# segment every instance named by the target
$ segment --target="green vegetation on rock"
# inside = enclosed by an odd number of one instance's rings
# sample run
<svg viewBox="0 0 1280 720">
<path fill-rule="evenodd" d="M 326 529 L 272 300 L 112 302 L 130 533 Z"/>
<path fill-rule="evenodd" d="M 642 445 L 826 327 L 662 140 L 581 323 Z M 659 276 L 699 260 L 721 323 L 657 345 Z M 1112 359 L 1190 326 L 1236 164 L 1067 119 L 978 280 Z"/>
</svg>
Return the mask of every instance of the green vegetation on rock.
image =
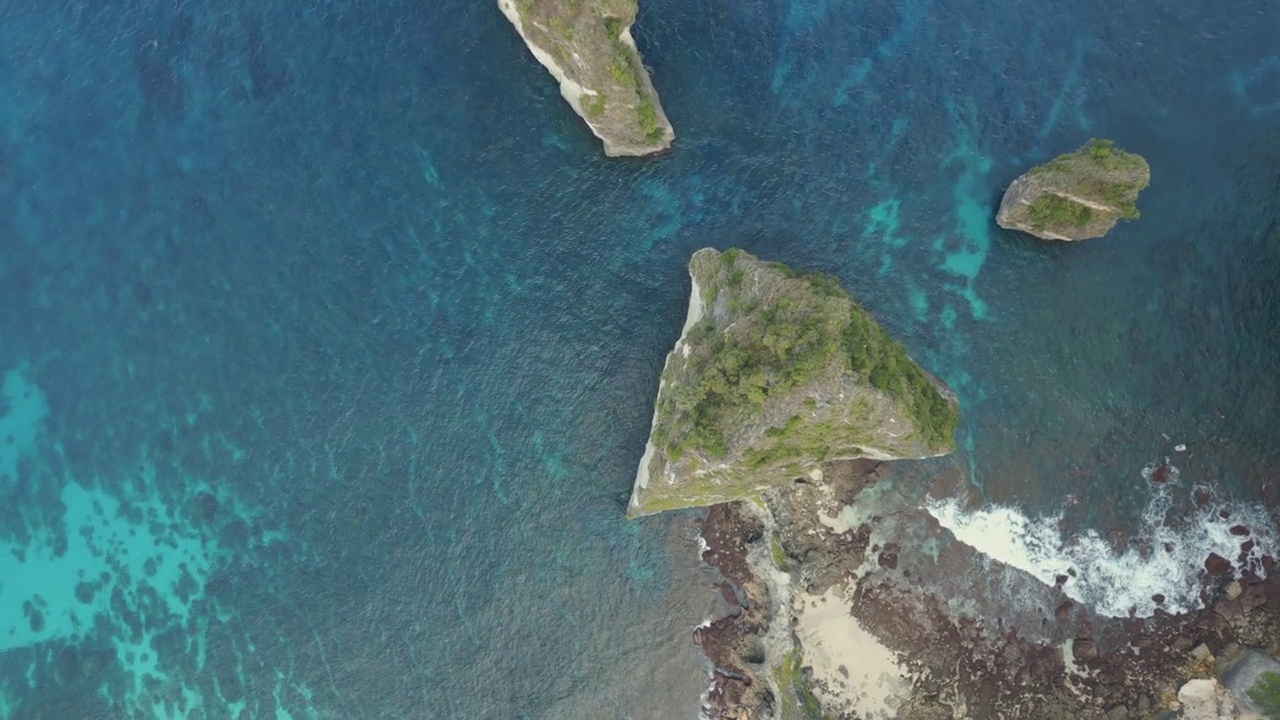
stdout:
<svg viewBox="0 0 1280 720">
<path fill-rule="evenodd" d="M 636 0 L 500 0 L 499 4 L 535 54 L 561 82 L 562 93 L 605 145 L 608 155 L 643 155 L 661 150 L 669 146 L 674 134 L 663 112 L 638 52 L 630 40 L 629 29 L 636 16 Z"/>
<path fill-rule="evenodd" d="M 789 558 L 784 550 L 780 540 L 775 537 L 771 539 L 770 546 L 771 558 L 775 567 L 781 570 L 787 570 L 790 565 Z"/>
<path fill-rule="evenodd" d="M 857 306 L 829 275 L 798 273 L 778 263 L 767 263 L 735 248 L 722 253 L 706 248 L 695 254 L 689 265 L 698 296 L 691 299 L 700 315 L 687 329 L 668 359 L 662 378 L 648 450 L 637 479 L 631 514 L 712 504 L 746 497 L 816 471 L 823 461 L 861 457 L 888 459 L 925 457 L 951 452 L 958 415 L 957 404 L 942 384 L 921 370 L 865 310 Z"/>
<path fill-rule="evenodd" d="M 1119 219 L 1135 220 L 1141 217 L 1136 202 L 1139 193 L 1149 185 L 1150 171 L 1145 160 L 1138 155 L 1121 150 L 1108 140 L 1093 139 L 1077 150 L 1057 157 L 1047 163 L 1033 168 L 1012 183 L 1002 199 L 996 221 L 1004 228 L 1021 230 L 1048 239 L 1075 240 L 1101 236 L 1111 229 Z"/>
<path fill-rule="evenodd" d="M 1273 720 L 1280 720 L 1280 673 L 1270 672 L 1262 674 L 1258 680 L 1247 692 L 1250 699 L 1255 703 Z"/>
<path fill-rule="evenodd" d="M 782 696 L 779 700 L 779 720 L 830 720 L 829 716 L 824 714 L 803 672 L 803 658 L 800 650 L 793 650 L 785 655 L 781 664 L 773 669 L 773 677 Z"/>
<path fill-rule="evenodd" d="M 1042 230 L 1048 227 L 1071 226 L 1071 227 L 1084 225 L 1093 217 L 1091 208 L 1063 198 L 1057 195 L 1048 194 L 1042 196 L 1031 202 L 1027 209 L 1034 228 Z"/>
</svg>

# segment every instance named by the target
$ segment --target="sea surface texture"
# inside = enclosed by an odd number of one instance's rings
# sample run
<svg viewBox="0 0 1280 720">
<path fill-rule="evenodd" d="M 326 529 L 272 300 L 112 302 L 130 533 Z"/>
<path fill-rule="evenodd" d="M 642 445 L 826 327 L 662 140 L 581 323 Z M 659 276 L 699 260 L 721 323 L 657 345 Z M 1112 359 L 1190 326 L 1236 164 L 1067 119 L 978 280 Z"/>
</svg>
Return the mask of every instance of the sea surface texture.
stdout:
<svg viewBox="0 0 1280 720">
<path fill-rule="evenodd" d="M 1073 591 L 1102 614 L 1149 613 L 1152 591 L 1192 608 L 1198 563 L 1239 522 L 1271 548 L 1280 461 L 1280 14 L 1270 1 L 645 0 L 634 33 L 678 135 L 672 153 L 644 160 L 609 160 L 490 0 L 125 1 L 0 1 L 0 716 L 11 718 L 547 718 L 694 718 L 706 676 L 688 634 L 714 607 L 687 513 L 628 522 L 622 516 L 648 428 L 659 371 L 686 313 L 688 256 L 701 246 L 736 247 L 801 268 L 831 272 L 961 398 L 959 454 L 904 474 L 899 487 L 961 538 L 1035 577 L 1074 566 Z M 1082 244 L 1051 244 L 997 229 L 992 216 L 1004 186 L 1027 168 L 1096 136 L 1146 156 L 1153 172 L 1138 221 Z M 1146 479 L 1167 456 L 1173 481 L 1158 487 Z M 940 494 L 930 475 L 945 469 L 962 477 Z"/>
</svg>

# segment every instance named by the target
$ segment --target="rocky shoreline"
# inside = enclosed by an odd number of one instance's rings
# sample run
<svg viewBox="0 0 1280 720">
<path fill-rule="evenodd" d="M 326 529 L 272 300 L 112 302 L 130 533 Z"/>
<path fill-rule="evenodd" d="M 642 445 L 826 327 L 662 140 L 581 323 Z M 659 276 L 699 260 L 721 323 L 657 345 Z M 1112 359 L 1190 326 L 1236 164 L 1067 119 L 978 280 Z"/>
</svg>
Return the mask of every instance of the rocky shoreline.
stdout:
<svg viewBox="0 0 1280 720">
<path fill-rule="evenodd" d="M 703 714 L 712 720 L 822 717 L 867 720 L 883 717 L 929 720 L 958 717 L 1051 720 L 1128 720 L 1177 717 L 1184 704 L 1177 692 L 1192 678 L 1212 678 L 1248 647 L 1280 655 L 1280 578 L 1233 572 L 1225 558 L 1208 558 L 1202 611 L 1176 616 L 1157 611 L 1154 617 L 1119 619 L 1096 616 L 1071 601 L 1059 588 L 1044 588 L 1037 597 L 1039 622 L 984 616 L 928 591 L 918 577 L 912 548 L 898 547 L 882 516 L 856 517 L 838 512 L 874 487 L 888 469 L 883 463 L 865 460 L 828 463 L 821 481 L 808 480 L 767 493 L 759 504 L 745 501 L 714 506 L 700 522 L 706 548 L 701 558 L 724 576 L 718 590 L 734 609 L 730 614 L 695 630 L 694 637 L 715 669 Z M 793 597 L 821 595 L 841 588 L 850 614 L 898 659 L 905 691 L 894 698 L 896 713 L 867 713 L 864 708 L 838 707 L 829 700 L 842 690 L 826 687 L 806 658 L 792 677 L 774 671 L 787 653 L 806 651 L 794 628 L 798 625 Z"/>
</svg>

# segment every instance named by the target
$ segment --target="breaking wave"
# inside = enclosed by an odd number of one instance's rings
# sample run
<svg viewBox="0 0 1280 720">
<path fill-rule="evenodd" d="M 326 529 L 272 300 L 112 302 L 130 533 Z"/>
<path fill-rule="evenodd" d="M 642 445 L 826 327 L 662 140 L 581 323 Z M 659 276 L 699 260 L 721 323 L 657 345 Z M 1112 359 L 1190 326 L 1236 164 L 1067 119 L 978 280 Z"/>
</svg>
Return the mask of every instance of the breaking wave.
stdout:
<svg viewBox="0 0 1280 720">
<path fill-rule="evenodd" d="M 1228 517 L 1223 517 L 1218 503 L 1199 508 L 1184 521 L 1170 522 L 1171 499 L 1167 488 L 1158 488 L 1144 509 L 1141 525 L 1119 550 L 1093 529 L 1065 536 L 1060 527 L 1061 515 L 1028 518 L 1018 507 L 995 505 L 966 512 L 958 499 L 929 499 L 924 508 L 960 541 L 994 560 L 1022 570 L 1050 586 L 1061 583 L 1066 595 L 1104 615 L 1116 617 L 1149 617 L 1159 608 L 1174 614 L 1202 608 L 1200 593 L 1207 558 L 1213 553 L 1229 560 L 1237 571 L 1248 569 L 1261 575 L 1263 555 L 1276 556 L 1277 534 L 1266 511 L 1260 506 L 1233 506 Z"/>
</svg>

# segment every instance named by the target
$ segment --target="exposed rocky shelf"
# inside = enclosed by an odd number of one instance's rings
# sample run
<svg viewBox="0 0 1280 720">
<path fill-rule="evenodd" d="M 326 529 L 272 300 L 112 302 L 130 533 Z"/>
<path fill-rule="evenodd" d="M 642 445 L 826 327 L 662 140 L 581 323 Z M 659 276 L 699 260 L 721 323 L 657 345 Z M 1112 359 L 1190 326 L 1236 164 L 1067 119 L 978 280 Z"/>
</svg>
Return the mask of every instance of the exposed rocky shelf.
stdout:
<svg viewBox="0 0 1280 720">
<path fill-rule="evenodd" d="M 901 720 L 945 720 L 956 717 L 1031 720 L 1213 720 L 1252 718 L 1241 698 L 1260 672 L 1277 667 L 1271 656 L 1280 655 L 1280 577 L 1241 573 L 1207 577 L 1204 610 L 1177 616 L 1161 613 L 1146 619 L 1118 619 L 1093 616 L 1055 588 L 1043 587 L 1037 638 L 995 619 L 953 607 L 921 585 L 916 573 L 921 550 L 885 541 L 887 518 L 842 512 L 881 481 L 888 464 L 862 460 L 825 464 L 823 482 L 801 482 L 767 492 L 760 501 L 743 501 L 712 507 L 701 526 L 708 548 L 702 559 L 720 570 L 732 587 L 721 587 L 726 598 L 739 598 L 736 613 L 698 630 L 695 637 L 717 669 L 705 713 L 711 718 L 862 720 L 892 716 Z M 852 690 L 817 667 L 830 659 L 816 656 L 795 598 L 823 596 L 859 621 L 858 628 L 894 655 L 900 674 L 890 713 L 868 712 L 866 696 L 885 689 L 865 685 Z M 862 649 L 844 666 L 852 678 L 869 655 Z"/>
</svg>

